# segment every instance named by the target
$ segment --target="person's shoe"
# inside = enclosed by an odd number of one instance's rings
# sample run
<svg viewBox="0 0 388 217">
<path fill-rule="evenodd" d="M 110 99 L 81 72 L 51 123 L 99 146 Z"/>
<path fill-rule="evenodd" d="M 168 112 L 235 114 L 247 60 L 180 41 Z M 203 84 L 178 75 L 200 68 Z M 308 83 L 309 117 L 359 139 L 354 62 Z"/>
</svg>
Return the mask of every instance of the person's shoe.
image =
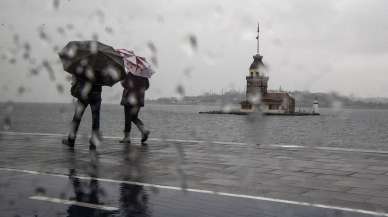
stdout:
<svg viewBox="0 0 388 217">
<path fill-rule="evenodd" d="M 102 139 L 102 135 L 99 131 L 95 131 L 93 132 L 92 133 L 91 138 L 89 140 L 89 150 L 96 150 L 96 147 L 101 145 Z"/>
<path fill-rule="evenodd" d="M 75 143 L 75 139 L 73 138 L 68 137 L 68 138 L 62 140 L 62 144 L 63 144 L 69 147 L 70 148 L 74 148 Z"/>
<path fill-rule="evenodd" d="M 122 140 L 118 141 L 121 143 L 128 143 L 126 144 L 131 143 L 130 138 L 130 133 L 128 132 L 124 132 L 124 136 Z"/>
<path fill-rule="evenodd" d="M 151 131 L 146 130 L 142 135 L 141 144 L 142 142 L 142 144 L 146 142 L 149 136 L 150 132 Z"/>
</svg>

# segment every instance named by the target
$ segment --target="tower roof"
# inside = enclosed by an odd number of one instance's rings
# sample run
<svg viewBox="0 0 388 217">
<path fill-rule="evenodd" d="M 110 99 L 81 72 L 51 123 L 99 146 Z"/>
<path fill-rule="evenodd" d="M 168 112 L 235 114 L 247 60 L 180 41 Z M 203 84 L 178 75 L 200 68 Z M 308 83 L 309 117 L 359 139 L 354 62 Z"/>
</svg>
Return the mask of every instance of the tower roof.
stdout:
<svg viewBox="0 0 388 217">
<path fill-rule="evenodd" d="M 257 68 L 257 70 L 262 67 L 264 67 L 264 63 L 262 61 L 263 56 L 262 56 L 258 54 L 257 54 L 253 56 L 253 60 L 254 59 L 252 63 L 251 64 L 249 69 L 252 70 L 256 70 Z"/>
</svg>

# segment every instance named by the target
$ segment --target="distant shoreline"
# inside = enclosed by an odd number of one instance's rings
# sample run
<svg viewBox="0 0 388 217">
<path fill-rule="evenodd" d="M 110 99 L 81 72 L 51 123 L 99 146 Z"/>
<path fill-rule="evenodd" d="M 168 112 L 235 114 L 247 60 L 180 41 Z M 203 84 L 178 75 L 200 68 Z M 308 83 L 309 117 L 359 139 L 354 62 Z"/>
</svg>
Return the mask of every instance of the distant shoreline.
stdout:
<svg viewBox="0 0 388 217">
<path fill-rule="evenodd" d="M 319 108 L 328 108 L 361 109 L 388 109 L 388 98 L 379 97 L 373 98 L 361 98 L 344 96 L 337 93 L 313 93 L 306 91 L 292 91 L 294 92 L 287 92 L 294 97 L 296 101 L 296 109 L 301 108 L 311 108 L 314 100 L 317 99 L 319 103 Z M 207 93 L 197 96 L 185 96 L 180 98 L 172 97 L 164 97 L 156 99 L 146 99 L 146 105 L 189 105 L 212 106 L 230 106 L 237 107 L 242 100 L 245 100 L 245 93 L 234 91 L 228 91 L 221 94 Z M 35 102 L 9 101 L 16 104 L 28 103 L 33 104 L 71 104 L 71 101 L 67 102 Z M 103 104 L 112 105 L 119 105 L 119 98 L 116 102 L 106 101 L 103 98 Z M 6 104 L 8 101 L 0 101 L 0 104 Z"/>
<path fill-rule="evenodd" d="M 193 104 L 181 102 L 179 103 L 162 103 L 151 101 L 146 101 L 145 103 L 145 107 L 147 107 L 147 105 L 151 105 L 172 106 L 210 106 L 219 107 L 221 108 L 227 106 L 235 107 L 239 107 L 239 104 L 230 104 L 224 103 L 226 104 L 218 103 L 220 104 L 214 103 L 199 103 Z M 388 110 L 388 105 L 386 106 L 353 106 L 343 106 L 339 107 L 331 106 L 320 106 L 320 108 L 329 109 L 357 109 L 364 110 L 362 109 L 384 110 Z M 15 105 L 20 105 L 24 104 L 39 105 L 71 105 L 71 102 L 22 102 L 18 101 L 20 102 L 11 102 Z M 115 103 L 103 102 L 104 105 L 115 106 L 122 106 L 118 103 Z M 304 110 L 311 108 L 311 106 L 301 106 L 296 108 L 297 111 L 299 109 Z M 7 104 L 9 102 L 1 101 L 0 102 L 0 108 Z"/>
</svg>

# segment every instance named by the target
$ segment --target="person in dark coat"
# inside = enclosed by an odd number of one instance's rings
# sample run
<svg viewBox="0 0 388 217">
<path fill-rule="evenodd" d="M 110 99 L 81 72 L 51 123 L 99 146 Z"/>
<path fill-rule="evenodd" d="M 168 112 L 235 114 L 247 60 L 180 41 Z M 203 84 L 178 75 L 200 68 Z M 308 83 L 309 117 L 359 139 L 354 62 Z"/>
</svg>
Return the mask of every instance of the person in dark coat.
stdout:
<svg viewBox="0 0 388 217">
<path fill-rule="evenodd" d="M 148 138 L 150 131 L 145 129 L 143 122 L 139 119 L 138 115 L 140 110 L 140 108 L 144 106 L 145 91 L 149 88 L 149 79 L 142 77 L 133 75 L 129 72 L 121 83 L 124 89 L 122 96 L 121 103 L 124 107 L 125 121 L 124 138 L 119 142 L 124 143 L 130 143 L 130 139 L 131 123 L 132 122 L 137 126 L 140 131 L 142 135 L 141 143 L 144 143 Z"/>
<path fill-rule="evenodd" d="M 92 136 L 89 142 L 89 149 L 93 150 L 96 149 L 96 144 L 100 138 L 100 131 L 99 133 L 100 125 L 100 118 L 101 98 L 102 86 L 98 85 L 79 79 L 73 77 L 73 81 L 71 89 L 71 93 L 77 100 L 75 103 L 75 112 L 71 124 L 70 131 L 66 139 L 63 140 L 62 143 L 72 148 L 74 147 L 76 137 L 79 126 L 84 112 L 88 105 L 90 105 L 92 116 Z"/>
</svg>

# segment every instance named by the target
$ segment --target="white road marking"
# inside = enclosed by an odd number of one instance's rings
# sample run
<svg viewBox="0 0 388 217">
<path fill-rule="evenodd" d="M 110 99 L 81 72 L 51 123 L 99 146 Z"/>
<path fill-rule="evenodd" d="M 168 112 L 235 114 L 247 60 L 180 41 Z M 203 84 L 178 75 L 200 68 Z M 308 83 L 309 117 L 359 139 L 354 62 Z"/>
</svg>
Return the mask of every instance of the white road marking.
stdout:
<svg viewBox="0 0 388 217">
<path fill-rule="evenodd" d="M 97 209 L 109 211 L 117 211 L 118 209 L 119 208 L 109 206 L 93 204 L 91 203 L 80 202 L 71 200 L 68 200 L 50 197 L 42 196 L 32 196 L 28 199 L 44 201 L 48 202 L 57 203 L 68 205 L 75 205 L 83 207 Z"/>
<path fill-rule="evenodd" d="M 172 190 L 179 190 L 183 191 L 223 196 L 237 198 L 241 198 L 279 203 L 300 206 L 318 208 L 348 212 L 370 215 L 375 216 L 381 216 L 388 217 L 388 213 L 382 212 L 378 212 L 369 210 L 349 208 L 345 207 L 328 205 L 322 204 L 296 201 L 274 198 L 258 196 L 241 194 L 237 194 L 224 192 L 217 192 L 208 190 L 196 189 L 188 188 L 184 189 L 180 187 L 161 185 L 146 183 L 128 181 L 118 180 L 103 178 L 92 178 L 101 182 L 116 183 L 122 183 L 141 186 Z M 0 168 L 0 171 L 8 171 L 26 173 L 34 175 L 45 175 L 64 178 L 68 178 L 68 176 L 61 174 L 53 174 L 42 172 L 19 169 L 5 168 Z M 77 178 L 84 180 L 90 180 L 90 177 L 80 176 L 74 176 Z M 39 199 L 53 202 L 52 199 L 45 199 L 43 196 Z"/>
<path fill-rule="evenodd" d="M 274 144 L 270 145 L 267 145 L 271 147 L 286 148 L 306 148 L 305 146 L 297 145 L 281 145 Z"/>
<path fill-rule="evenodd" d="M 331 151 L 342 152 L 352 152 L 363 153 L 384 154 L 388 154 L 388 149 L 387 151 L 383 150 L 361 149 L 351 148 L 329 147 L 323 146 L 324 147 L 314 146 L 308 146 L 288 144 L 265 144 L 261 145 L 245 143 L 237 142 L 210 141 L 200 140 L 193 140 L 173 139 L 151 138 L 150 137 L 149 141 L 167 141 L 171 142 L 194 143 L 210 143 L 214 144 L 233 145 L 256 146 L 263 148 L 273 148 L 296 149 L 306 149 Z M 34 133 L 20 132 L 0 131 L 0 134 L 7 135 L 21 135 L 42 136 L 65 137 L 65 134 L 47 133 Z M 121 139 L 121 137 L 111 136 L 104 136 L 104 138 L 109 139 Z M 133 138 L 137 141 L 141 138 Z"/>
</svg>

